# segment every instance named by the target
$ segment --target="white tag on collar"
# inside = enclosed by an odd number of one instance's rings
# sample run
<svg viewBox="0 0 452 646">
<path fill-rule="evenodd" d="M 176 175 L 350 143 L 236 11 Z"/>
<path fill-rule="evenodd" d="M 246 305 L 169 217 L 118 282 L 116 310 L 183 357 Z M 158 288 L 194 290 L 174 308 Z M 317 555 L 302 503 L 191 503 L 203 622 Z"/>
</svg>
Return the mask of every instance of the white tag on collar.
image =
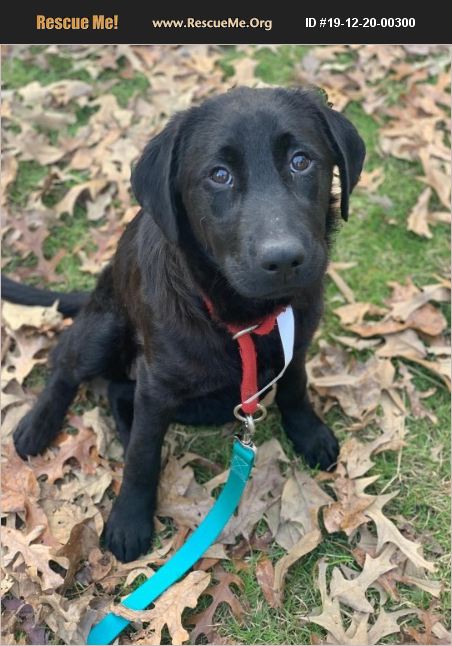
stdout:
<svg viewBox="0 0 452 646">
<path fill-rule="evenodd" d="M 281 340 L 284 356 L 284 365 L 280 373 L 262 389 L 254 395 L 248 398 L 244 403 L 248 404 L 253 401 L 280 379 L 286 370 L 293 357 L 294 346 L 295 326 L 294 316 L 292 307 L 288 306 L 282 313 L 278 315 L 276 319 Z"/>
</svg>

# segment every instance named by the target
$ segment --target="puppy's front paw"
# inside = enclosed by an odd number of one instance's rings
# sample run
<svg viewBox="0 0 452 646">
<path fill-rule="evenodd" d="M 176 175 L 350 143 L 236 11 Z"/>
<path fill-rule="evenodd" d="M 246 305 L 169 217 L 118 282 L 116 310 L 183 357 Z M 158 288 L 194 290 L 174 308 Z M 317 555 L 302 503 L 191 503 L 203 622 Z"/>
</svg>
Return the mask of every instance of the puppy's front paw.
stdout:
<svg viewBox="0 0 452 646">
<path fill-rule="evenodd" d="M 116 558 L 122 562 L 130 562 L 149 551 L 153 535 L 153 510 L 141 501 L 125 499 L 120 496 L 116 500 L 105 527 L 104 538 L 105 546 L 113 553 Z"/>
<path fill-rule="evenodd" d="M 28 456 L 35 456 L 41 453 L 47 448 L 51 441 L 40 425 L 35 422 L 33 412 L 35 411 L 31 411 L 22 418 L 13 434 L 13 439 L 16 451 L 23 460 Z"/>
<path fill-rule="evenodd" d="M 333 432 L 325 424 L 321 424 L 310 432 L 297 437 L 294 441 L 294 447 L 297 453 L 301 454 L 311 468 L 320 467 L 321 470 L 334 470 L 337 461 L 340 449 L 339 444 Z"/>
</svg>

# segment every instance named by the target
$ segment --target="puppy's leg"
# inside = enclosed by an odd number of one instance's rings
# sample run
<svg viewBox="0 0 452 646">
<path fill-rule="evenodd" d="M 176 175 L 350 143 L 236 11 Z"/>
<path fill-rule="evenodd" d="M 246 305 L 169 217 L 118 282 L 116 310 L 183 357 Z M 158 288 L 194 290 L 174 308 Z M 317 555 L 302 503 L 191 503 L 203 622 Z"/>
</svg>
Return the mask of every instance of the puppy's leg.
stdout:
<svg viewBox="0 0 452 646">
<path fill-rule="evenodd" d="M 117 431 L 125 451 L 126 450 L 130 439 L 131 430 L 133 421 L 134 407 L 135 381 L 129 380 L 122 380 L 120 381 L 114 380 L 109 383 L 108 390 L 108 396 L 110 407 L 116 426 Z"/>
<path fill-rule="evenodd" d="M 53 369 L 46 385 L 33 408 L 20 422 L 14 433 L 14 441 L 17 452 L 23 458 L 29 455 L 36 455 L 45 450 L 60 431 L 67 410 L 75 396 L 79 385 L 82 381 L 104 373 L 112 359 L 111 356 L 118 344 L 119 324 L 115 315 L 110 312 L 103 312 L 89 305 L 77 316 L 71 327 L 63 333 L 51 357 Z"/>
<path fill-rule="evenodd" d="M 105 545 L 119 560 L 127 562 L 137 558 L 149 549 L 153 532 L 153 516 L 155 511 L 163 440 L 175 406 L 170 392 L 158 385 L 141 357 L 137 363 L 137 376 L 132 429 L 126 455 L 122 485 L 105 528 Z"/>
<path fill-rule="evenodd" d="M 293 443 L 296 452 L 302 454 L 311 468 L 318 465 L 323 471 L 332 468 L 337 460 L 339 449 L 339 445 L 334 434 L 320 419 L 314 411 L 308 398 L 307 389 L 307 380 L 304 357 L 297 353 L 278 384 L 276 400 L 281 412 L 284 430 Z"/>
</svg>

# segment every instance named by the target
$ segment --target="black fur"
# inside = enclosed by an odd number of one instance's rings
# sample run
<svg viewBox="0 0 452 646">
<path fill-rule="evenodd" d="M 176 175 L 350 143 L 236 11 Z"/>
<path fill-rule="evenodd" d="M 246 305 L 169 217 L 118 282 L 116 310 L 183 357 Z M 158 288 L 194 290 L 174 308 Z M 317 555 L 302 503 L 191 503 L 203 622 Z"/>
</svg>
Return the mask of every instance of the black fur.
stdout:
<svg viewBox="0 0 452 646">
<path fill-rule="evenodd" d="M 41 289 L 28 285 L 19 283 L 11 279 L 4 275 L 1 275 L 1 295 L 2 299 L 15 303 L 20 304 L 50 306 L 58 299 L 58 310 L 66 316 L 73 317 L 88 300 L 89 296 L 86 292 L 79 292 L 67 293 Z"/>
<path fill-rule="evenodd" d="M 170 421 L 189 423 L 223 423 L 232 418 L 232 408 L 240 399 L 241 364 L 237 345 L 222 324 L 210 318 L 203 300 L 207 295 L 222 321 L 247 325 L 271 312 L 280 304 L 292 304 L 296 320 L 295 356 L 278 386 L 277 399 L 286 433 L 309 464 L 328 468 L 335 464 L 339 447 L 333 434 L 313 412 L 306 390 L 305 354 L 322 314 L 323 283 L 331 237 L 337 222 L 331 191 L 333 167 L 338 165 L 342 187 L 340 207 L 343 219 L 348 219 L 348 197 L 358 179 L 364 157 L 364 145 L 354 127 L 343 116 L 327 107 L 316 93 L 298 90 L 241 88 L 209 100 L 177 116 L 148 145 L 133 171 L 132 184 L 142 209 L 123 234 L 113 261 L 100 275 L 97 286 L 53 352 L 53 372 L 34 409 L 20 423 L 14 435 L 17 452 L 24 457 L 42 452 L 59 432 L 66 411 L 82 381 L 101 374 L 111 380 L 109 396 L 119 432 L 127 450 L 122 487 L 106 526 L 105 543 L 120 560 L 133 560 L 150 547 L 163 438 Z M 256 337 L 260 388 L 271 380 L 281 369 L 282 355 L 277 330 L 265 337 Z M 301 172 L 290 162 L 299 150 L 313 161 Z M 231 182 L 221 185 L 212 179 L 212 170 L 222 166 Z M 136 382 L 130 380 L 130 367 L 135 366 Z"/>
</svg>

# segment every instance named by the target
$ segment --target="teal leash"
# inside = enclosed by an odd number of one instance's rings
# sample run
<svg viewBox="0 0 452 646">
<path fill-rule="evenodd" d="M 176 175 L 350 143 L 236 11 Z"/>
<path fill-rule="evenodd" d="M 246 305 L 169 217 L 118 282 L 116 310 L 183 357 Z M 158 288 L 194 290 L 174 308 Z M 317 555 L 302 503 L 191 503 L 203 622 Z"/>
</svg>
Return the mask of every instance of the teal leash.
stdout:
<svg viewBox="0 0 452 646">
<path fill-rule="evenodd" d="M 122 605 L 133 610 L 144 610 L 166 590 L 183 576 L 202 556 L 209 546 L 213 544 L 237 508 L 243 492 L 250 476 L 254 462 L 256 450 L 251 440 L 249 431 L 254 428 L 254 421 L 250 415 L 247 419 L 241 418 L 245 423 L 245 435 L 242 441 L 236 438 L 234 442 L 231 466 L 228 479 L 219 497 L 205 518 L 183 546 L 157 571 L 146 581 L 122 601 Z M 87 645 L 102 644 L 110 644 L 124 629 L 131 622 L 111 612 L 90 630 L 87 640 Z M 259 405 L 264 416 L 266 410 Z"/>
</svg>

